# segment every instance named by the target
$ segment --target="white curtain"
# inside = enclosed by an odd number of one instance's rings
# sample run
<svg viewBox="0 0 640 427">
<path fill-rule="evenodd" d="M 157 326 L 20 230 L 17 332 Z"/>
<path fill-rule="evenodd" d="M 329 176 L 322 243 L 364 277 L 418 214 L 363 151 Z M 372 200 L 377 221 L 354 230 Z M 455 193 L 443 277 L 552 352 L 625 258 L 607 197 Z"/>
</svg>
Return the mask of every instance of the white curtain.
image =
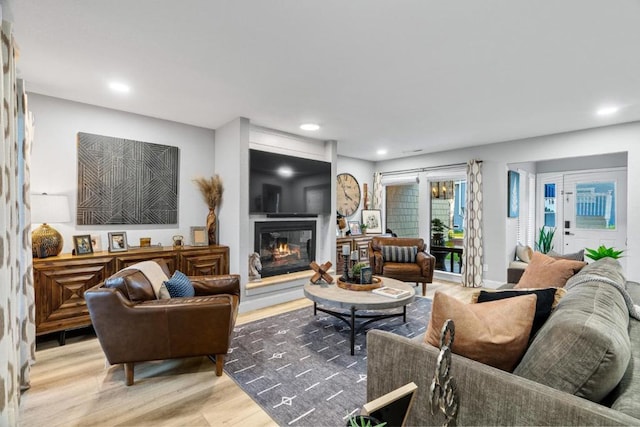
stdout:
<svg viewBox="0 0 640 427">
<path fill-rule="evenodd" d="M 478 287 L 482 285 L 483 265 L 483 243 L 482 234 L 483 216 L 482 167 L 482 163 L 476 160 L 472 160 L 467 163 L 467 186 L 466 197 L 465 230 L 463 244 L 463 252 L 462 285 L 468 287 Z"/>
<path fill-rule="evenodd" d="M 373 196 L 372 205 L 371 209 L 382 209 L 382 194 L 383 196 L 382 174 L 379 172 L 375 172 L 374 175 L 373 192 Z"/>
<path fill-rule="evenodd" d="M 2 149 L 0 153 L 0 169 L 2 173 L 0 186 L 0 323 L 0 425 L 18 425 L 20 390 L 29 387 L 29 373 L 35 350 L 35 316 L 30 229 L 29 169 L 31 126 L 31 118 L 26 113 L 26 97 L 22 83 L 16 81 L 15 66 L 15 46 L 11 23 L 3 21 L 1 31 L 2 46 L 1 53 L 2 71 L 0 88 L 2 101 L 1 115 L 2 131 Z"/>
</svg>

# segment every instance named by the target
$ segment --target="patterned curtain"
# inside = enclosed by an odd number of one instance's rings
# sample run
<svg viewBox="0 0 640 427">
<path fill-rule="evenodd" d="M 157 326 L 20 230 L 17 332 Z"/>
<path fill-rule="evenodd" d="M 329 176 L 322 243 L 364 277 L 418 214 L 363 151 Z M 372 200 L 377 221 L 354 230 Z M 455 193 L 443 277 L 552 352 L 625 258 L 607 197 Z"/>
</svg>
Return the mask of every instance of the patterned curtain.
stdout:
<svg viewBox="0 0 640 427">
<path fill-rule="evenodd" d="M 379 172 L 375 172 L 374 174 L 373 193 L 373 197 L 371 209 L 382 209 L 382 193 L 383 189 L 382 182 L 382 174 Z"/>
<path fill-rule="evenodd" d="M 22 84 L 16 81 L 15 66 L 15 44 L 12 33 L 12 24 L 3 20 L 1 31 L 2 47 L 0 57 L 3 66 L 0 86 L 2 102 L 1 114 L 2 132 L 1 136 L 0 167 L 2 174 L 0 181 L 0 366 L 0 425 L 18 425 L 20 390 L 28 387 L 30 366 L 34 359 L 35 345 L 35 313 L 31 255 L 29 177 L 30 139 L 32 132 L 30 116 L 25 115 L 26 107 L 26 98 Z"/>
<path fill-rule="evenodd" d="M 463 253 L 462 284 L 466 287 L 478 287 L 482 285 L 483 267 L 483 248 L 482 231 L 483 219 L 482 206 L 483 202 L 482 185 L 482 163 L 476 160 L 472 160 L 467 163 L 467 180 L 466 201 L 465 224 L 465 231 L 463 243 Z"/>
</svg>

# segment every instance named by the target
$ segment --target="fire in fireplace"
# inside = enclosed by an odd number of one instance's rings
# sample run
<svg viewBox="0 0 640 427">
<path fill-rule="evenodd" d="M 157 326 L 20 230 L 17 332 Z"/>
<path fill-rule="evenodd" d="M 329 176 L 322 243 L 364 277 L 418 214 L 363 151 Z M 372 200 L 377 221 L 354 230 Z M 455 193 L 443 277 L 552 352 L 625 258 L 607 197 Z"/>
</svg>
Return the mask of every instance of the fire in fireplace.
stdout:
<svg viewBox="0 0 640 427">
<path fill-rule="evenodd" d="M 301 271 L 308 270 L 310 262 L 315 259 L 316 221 L 272 221 L 268 222 L 255 222 L 254 249 L 260 256 L 262 267 L 261 277 L 267 277 Z"/>
</svg>

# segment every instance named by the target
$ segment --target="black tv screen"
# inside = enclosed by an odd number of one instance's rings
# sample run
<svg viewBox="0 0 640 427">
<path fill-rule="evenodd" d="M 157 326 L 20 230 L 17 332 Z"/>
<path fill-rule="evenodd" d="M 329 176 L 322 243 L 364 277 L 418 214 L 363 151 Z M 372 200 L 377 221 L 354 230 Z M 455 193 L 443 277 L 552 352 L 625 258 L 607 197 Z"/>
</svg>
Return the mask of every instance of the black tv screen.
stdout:
<svg viewBox="0 0 640 427">
<path fill-rule="evenodd" d="M 333 182 L 331 172 L 331 163 L 250 149 L 249 154 L 250 180 L 249 178 L 250 213 L 259 213 L 285 215 L 308 215 L 331 214 L 331 186 Z"/>
</svg>

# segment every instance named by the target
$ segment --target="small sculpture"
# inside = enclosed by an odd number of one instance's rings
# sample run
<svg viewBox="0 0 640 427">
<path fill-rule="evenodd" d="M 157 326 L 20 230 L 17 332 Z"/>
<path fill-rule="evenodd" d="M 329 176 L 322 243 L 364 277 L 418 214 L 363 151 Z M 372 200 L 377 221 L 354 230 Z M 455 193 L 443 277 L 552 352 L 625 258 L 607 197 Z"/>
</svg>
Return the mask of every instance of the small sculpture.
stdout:
<svg viewBox="0 0 640 427">
<path fill-rule="evenodd" d="M 249 256 L 249 281 L 261 281 L 261 274 L 262 266 L 260 256 L 256 251 Z"/>
<path fill-rule="evenodd" d="M 329 261 L 321 265 L 317 264 L 315 260 L 309 265 L 316 273 L 311 277 L 310 281 L 316 285 L 322 278 L 327 284 L 333 283 L 333 277 L 327 273 L 332 265 L 333 264 Z"/>
<path fill-rule="evenodd" d="M 455 426 L 456 422 L 459 400 L 455 379 L 451 375 L 451 347 L 453 343 L 455 334 L 455 326 L 452 319 L 448 319 L 444 324 L 441 331 L 440 342 L 440 352 L 437 359 L 435 374 L 430 389 L 430 406 L 431 414 L 434 415 L 437 407 L 444 414 L 445 418 L 444 426 Z"/>
</svg>

